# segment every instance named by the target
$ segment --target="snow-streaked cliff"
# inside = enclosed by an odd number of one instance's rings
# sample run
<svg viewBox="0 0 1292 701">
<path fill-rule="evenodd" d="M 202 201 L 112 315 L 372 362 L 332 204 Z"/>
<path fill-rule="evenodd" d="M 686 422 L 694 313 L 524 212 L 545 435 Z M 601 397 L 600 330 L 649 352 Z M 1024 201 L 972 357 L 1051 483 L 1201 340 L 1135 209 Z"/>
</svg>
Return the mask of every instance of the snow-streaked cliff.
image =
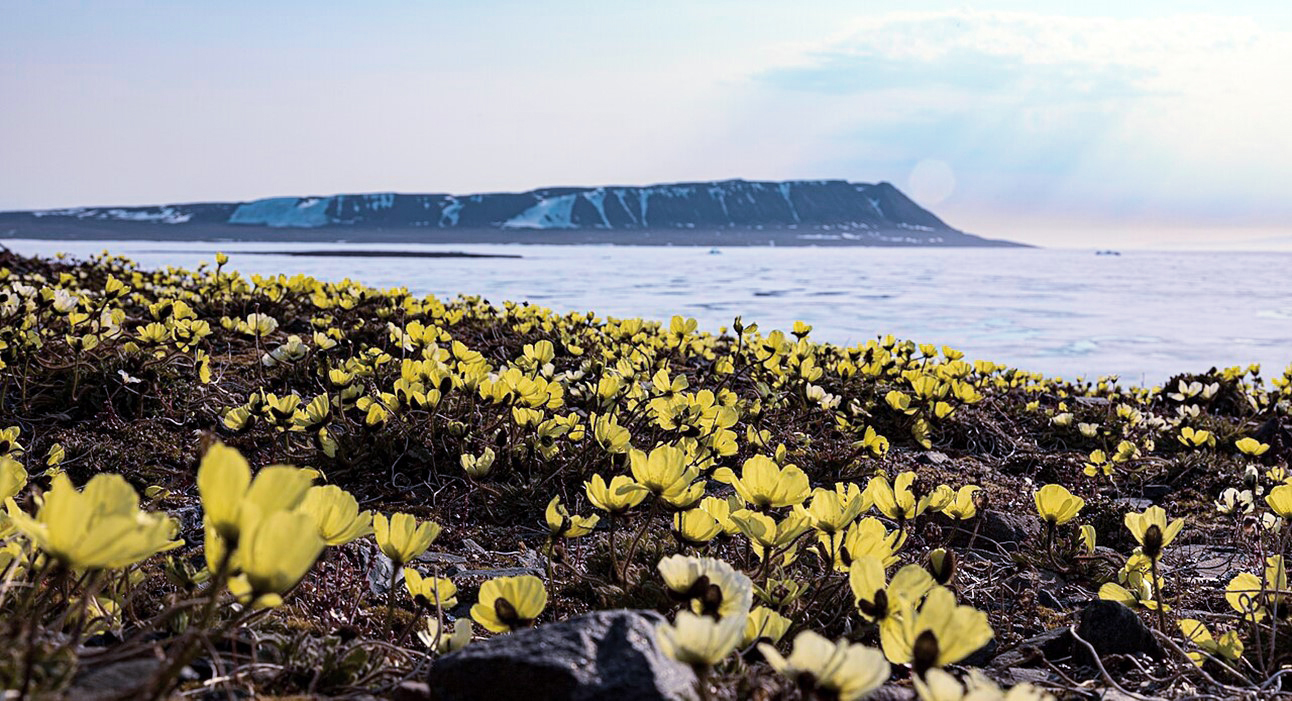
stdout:
<svg viewBox="0 0 1292 701">
<path fill-rule="evenodd" d="M 946 245 L 975 245 L 976 238 L 954 229 L 888 183 L 868 184 L 840 180 L 760 181 L 728 180 L 642 186 L 613 186 L 590 188 L 545 188 L 522 193 L 496 193 L 463 195 L 390 193 L 297 197 L 275 197 L 239 203 L 180 204 L 149 207 L 83 208 L 0 214 L 0 219 L 29 218 L 80 222 L 145 223 L 171 225 L 202 224 L 289 229 L 412 230 L 515 230 L 520 237 L 526 232 L 601 231 L 626 236 L 633 231 L 792 231 L 805 240 Z"/>
</svg>

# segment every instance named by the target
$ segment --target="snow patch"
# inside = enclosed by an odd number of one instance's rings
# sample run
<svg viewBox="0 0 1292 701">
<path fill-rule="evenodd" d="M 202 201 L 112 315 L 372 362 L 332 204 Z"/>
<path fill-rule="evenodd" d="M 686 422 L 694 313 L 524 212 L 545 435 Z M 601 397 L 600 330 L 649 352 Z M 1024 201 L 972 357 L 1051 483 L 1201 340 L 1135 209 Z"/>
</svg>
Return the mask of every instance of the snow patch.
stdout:
<svg viewBox="0 0 1292 701">
<path fill-rule="evenodd" d="M 88 216 L 92 211 L 85 208 L 67 208 L 63 209 L 53 209 L 49 210 L 33 211 L 32 215 L 38 218 L 49 216 L 72 216 L 81 217 Z"/>
<path fill-rule="evenodd" d="M 570 194 L 551 198 L 544 198 L 534 205 L 503 223 L 501 228 L 516 229 L 567 229 L 576 228 L 571 219 L 574 204 L 579 194 Z"/>
<path fill-rule="evenodd" d="M 464 205 L 455 199 L 451 198 L 442 211 L 439 223 L 439 227 L 455 227 L 458 223 L 461 211 Z"/>
<path fill-rule="evenodd" d="M 801 222 L 801 219 L 790 197 L 791 182 L 784 182 L 779 184 L 779 189 L 783 198 L 784 198 L 792 216 L 795 222 Z"/>
<path fill-rule="evenodd" d="M 192 214 L 177 210 L 172 207 L 163 207 L 99 209 L 95 208 L 72 208 L 32 212 L 33 216 L 39 217 L 52 216 L 65 216 L 106 221 L 122 221 L 173 224 L 182 224 L 191 220 Z"/>
<path fill-rule="evenodd" d="M 329 197 L 315 198 L 280 197 L 263 199 L 239 205 L 229 219 L 229 224 L 256 225 L 280 228 L 313 228 L 325 226 L 333 222 L 326 213 L 333 198 Z"/>
<path fill-rule="evenodd" d="M 589 192 L 583 193 L 583 198 L 591 204 L 597 211 L 602 223 L 596 226 L 607 228 L 612 228 L 606 214 L 604 204 L 606 193 L 603 188 L 598 188 Z"/>
</svg>

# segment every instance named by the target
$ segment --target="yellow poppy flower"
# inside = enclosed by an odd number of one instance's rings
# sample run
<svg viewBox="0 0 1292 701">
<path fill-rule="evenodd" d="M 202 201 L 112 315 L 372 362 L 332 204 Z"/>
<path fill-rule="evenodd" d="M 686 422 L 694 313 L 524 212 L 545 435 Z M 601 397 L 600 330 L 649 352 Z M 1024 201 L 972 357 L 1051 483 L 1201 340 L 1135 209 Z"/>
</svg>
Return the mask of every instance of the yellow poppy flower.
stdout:
<svg viewBox="0 0 1292 701">
<path fill-rule="evenodd" d="M 1075 518 L 1083 507 L 1085 503 L 1083 499 L 1071 494 L 1063 485 L 1053 484 L 1047 484 L 1038 490 L 1033 496 L 1038 514 L 1052 527 L 1065 524 Z"/>
<path fill-rule="evenodd" d="M 945 586 L 949 584 L 957 571 L 958 559 L 954 551 L 943 548 L 936 548 L 929 553 L 928 570 L 938 584 Z"/>
<path fill-rule="evenodd" d="M 331 403 L 327 394 L 320 394 L 303 407 L 296 410 L 292 416 L 293 430 L 307 432 L 313 432 L 325 426 L 331 418 Z"/>
<path fill-rule="evenodd" d="M 202 501 L 205 520 L 221 537 L 230 542 L 236 542 L 239 531 L 239 516 L 244 496 L 251 482 L 251 467 L 237 450 L 217 442 L 211 446 L 201 460 L 197 476 L 197 485 Z"/>
<path fill-rule="evenodd" d="M 788 465 L 782 468 L 770 458 L 759 454 L 743 462 L 739 478 L 730 468 L 719 468 L 713 475 L 714 480 L 732 485 L 745 502 L 761 509 L 798 505 L 806 500 L 811 492 L 808 478 L 798 466 Z"/>
<path fill-rule="evenodd" d="M 1125 514 L 1124 519 L 1125 524 L 1140 545 L 1145 556 L 1155 559 L 1159 557 L 1162 551 L 1175 537 L 1184 526 L 1184 519 L 1177 519 L 1168 524 L 1166 518 L 1165 510 L 1158 506 L 1151 506 L 1142 513 L 1132 512 Z"/>
<path fill-rule="evenodd" d="M 657 630 L 658 643 L 665 654 L 685 664 L 698 668 L 706 668 L 716 664 L 728 656 L 742 639 L 746 620 L 745 616 L 729 616 L 717 621 L 710 617 L 697 615 L 686 609 L 678 612 L 673 623 L 662 623 Z"/>
<path fill-rule="evenodd" d="M 176 527 L 167 514 L 140 511 L 137 492 L 118 474 L 98 474 L 79 492 L 64 473 L 52 476 L 51 486 L 34 518 L 19 509 L 11 498 L 6 505 L 12 525 L 44 553 L 69 568 L 85 570 L 122 568 L 143 560 L 156 553 L 177 547 L 183 543 L 171 539 Z"/>
<path fill-rule="evenodd" d="M 974 485 L 964 485 L 956 492 L 955 497 L 941 512 L 951 518 L 958 520 L 968 520 L 974 518 L 978 512 L 974 497 L 975 492 L 981 491 L 981 487 Z"/>
<path fill-rule="evenodd" d="M 451 631 L 442 631 L 438 618 L 430 617 L 425 620 L 424 629 L 419 631 L 417 635 L 424 645 L 442 655 L 462 649 L 471 642 L 473 631 L 472 621 L 468 618 L 461 618 L 456 620 Z"/>
<path fill-rule="evenodd" d="M 705 495 L 706 480 L 696 480 L 683 488 L 665 492 L 660 496 L 668 506 L 675 510 L 686 510 L 696 506 Z"/>
<path fill-rule="evenodd" d="M 731 494 L 725 499 L 713 496 L 706 497 L 700 501 L 698 508 L 702 509 L 716 520 L 726 535 L 733 535 L 740 532 L 740 526 L 731 519 L 731 514 L 743 508 L 743 502 L 738 495 Z"/>
<path fill-rule="evenodd" d="M 229 582 L 230 591 L 243 603 L 258 608 L 276 607 L 282 603 L 282 596 L 299 582 L 314 564 L 325 545 L 318 533 L 314 519 L 308 514 L 294 511 L 277 511 L 262 519 L 252 528 L 244 532 L 244 537 L 238 548 L 238 565 L 241 573 Z"/>
<path fill-rule="evenodd" d="M 771 644 L 761 643 L 758 648 L 770 666 L 805 692 L 811 691 L 814 697 L 838 699 L 842 701 L 854 701 L 862 698 L 889 679 L 890 668 L 882 653 L 877 650 L 842 640 L 835 644 L 812 630 L 804 630 L 795 638 L 789 658 L 783 657 Z"/>
<path fill-rule="evenodd" d="M 1121 584 L 1114 582 L 1106 582 L 1099 588 L 1098 595 L 1100 599 L 1114 601 L 1130 608 L 1142 607 L 1155 610 L 1160 606 L 1155 597 L 1155 590 L 1152 584 L 1151 575 L 1140 571 L 1132 570 L 1126 573 L 1127 579 Z M 1169 607 L 1163 606 L 1163 610 L 1169 610 Z"/>
<path fill-rule="evenodd" d="M 1251 437 L 1245 437 L 1235 441 L 1235 446 L 1244 454 L 1253 457 L 1259 457 L 1268 451 L 1271 446 Z"/>
<path fill-rule="evenodd" d="M 581 516 L 572 516 L 561 502 L 558 494 L 549 503 L 545 512 L 545 522 L 552 537 L 559 538 L 577 538 L 590 534 L 600 518 L 595 515 L 589 517 Z"/>
<path fill-rule="evenodd" d="M 859 496 L 860 491 L 855 492 L 859 495 L 851 499 L 845 491 L 842 495 L 838 489 L 831 490 L 819 488 L 812 492 L 812 497 L 809 506 L 803 510 L 809 518 L 813 528 L 825 534 L 832 534 L 845 529 L 860 515 L 864 502 Z"/>
<path fill-rule="evenodd" d="M 0 454 L 13 458 L 20 456 L 24 451 L 23 446 L 18 441 L 21 431 L 20 426 L 10 426 L 0 430 Z"/>
<path fill-rule="evenodd" d="M 739 648 L 747 648 L 757 642 L 777 644 L 787 631 L 792 622 L 772 609 L 764 607 L 758 607 L 751 610 L 747 617 L 745 627 Z"/>
<path fill-rule="evenodd" d="M 203 457 L 198 471 L 197 482 L 204 512 L 205 522 L 232 547 L 236 547 L 241 531 L 254 526 L 255 522 L 277 511 L 293 509 L 302 501 L 311 485 L 312 477 L 304 471 L 288 466 L 271 466 L 263 468 L 252 481 L 249 465 L 237 450 L 217 442 L 211 446 Z"/>
<path fill-rule="evenodd" d="M 592 421 L 594 438 L 601 447 L 611 454 L 627 453 L 631 446 L 631 434 L 626 428 L 616 422 L 612 416 L 602 415 L 595 417 Z"/>
<path fill-rule="evenodd" d="M 278 328 L 278 322 L 274 317 L 261 313 L 253 313 L 247 315 L 246 319 L 238 321 L 238 329 L 240 332 L 253 337 L 261 338 L 270 334 Z"/>
<path fill-rule="evenodd" d="M 22 464 L 7 455 L 0 455 L 0 502 L 15 497 L 26 485 L 28 481 L 28 474 Z"/>
<path fill-rule="evenodd" d="M 1215 436 L 1208 430 L 1195 429 L 1191 427 L 1185 426 L 1177 437 L 1180 443 L 1189 448 L 1198 448 L 1205 445 L 1210 446 L 1214 446 L 1215 442 Z"/>
<path fill-rule="evenodd" d="M 531 626 L 546 607 L 547 593 L 541 580 L 533 575 L 521 575 L 513 577 L 501 577 L 488 580 L 480 588 L 478 602 L 471 608 L 471 618 L 491 632 L 502 633 Z"/>
<path fill-rule="evenodd" d="M 1106 453 L 1100 449 L 1096 449 L 1089 454 L 1088 459 L 1083 468 L 1083 473 L 1092 477 L 1097 475 L 1112 476 L 1114 467 L 1108 459 Z"/>
<path fill-rule="evenodd" d="M 967 682 L 963 685 L 953 676 L 944 670 L 934 668 L 928 670 L 921 676 L 917 676 L 912 680 L 918 697 L 922 701 L 1054 701 L 1054 697 L 1042 690 L 1027 683 L 1018 684 L 1005 692 L 993 681 L 976 669 L 970 669 Z"/>
<path fill-rule="evenodd" d="M 481 454 L 477 456 L 465 453 L 460 455 L 459 461 L 461 466 L 468 476 L 474 479 L 479 479 L 488 475 L 492 471 L 496 456 L 492 448 L 486 447 Z"/>
<path fill-rule="evenodd" d="M 1236 631 L 1227 631 L 1218 641 L 1203 622 L 1195 619 L 1180 619 L 1176 622 L 1184 636 L 1203 651 L 1187 653 L 1190 659 L 1199 667 L 1203 666 L 1207 654 L 1231 661 L 1236 661 L 1241 657 L 1244 650 L 1244 646 Z"/>
<path fill-rule="evenodd" d="M 1265 500 L 1270 507 L 1277 515 L 1286 520 L 1292 520 L 1292 484 L 1281 484 L 1271 489 L 1269 493 L 1265 496 Z"/>
<path fill-rule="evenodd" d="M 414 516 L 404 513 L 394 513 L 388 519 L 384 514 L 378 513 L 373 515 L 373 527 L 376 540 L 383 553 L 398 565 L 409 562 L 426 551 L 441 532 L 441 527 L 433 521 L 418 522 Z"/>
<path fill-rule="evenodd" d="M 873 500 L 875 508 L 883 515 L 900 523 L 916 518 L 923 513 L 936 501 L 944 506 L 949 495 L 945 493 L 931 494 L 917 499 L 912 488 L 917 475 L 912 471 L 906 471 L 899 474 L 891 484 L 885 476 L 877 475 L 870 480 L 867 488 Z"/>
<path fill-rule="evenodd" d="M 585 484 L 585 491 L 590 503 L 595 507 L 614 515 L 619 515 L 636 506 L 648 495 L 648 490 L 635 482 L 629 476 L 621 475 L 613 477 L 608 485 L 599 473 Z"/>
<path fill-rule="evenodd" d="M 1283 592 L 1289 589 L 1283 555 L 1275 555 L 1266 558 L 1266 567 L 1264 573 L 1264 581 L 1270 600 L 1281 605 L 1286 596 Z"/>
<path fill-rule="evenodd" d="M 1261 578 L 1251 573 L 1243 572 L 1232 578 L 1226 587 L 1225 598 L 1233 610 L 1241 614 L 1244 619 L 1254 622 L 1259 622 L 1264 619 L 1267 611 L 1263 594 L 1264 588 Z"/>
<path fill-rule="evenodd" d="M 761 557 L 766 549 L 778 549 L 789 545 L 811 527 L 809 518 L 796 513 L 791 513 L 778 522 L 768 515 L 746 509 L 742 509 L 732 514 L 731 518 L 739 527 L 742 533 L 748 537 L 755 552 Z"/>
<path fill-rule="evenodd" d="M 1079 529 L 1082 542 L 1088 554 L 1093 554 L 1095 551 L 1097 538 L 1097 534 L 1093 525 L 1087 524 L 1082 524 Z"/>
<path fill-rule="evenodd" d="M 235 434 L 243 433 L 254 425 L 256 417 L 248 407 L 244 406 L 240 406 L 229 409 L 223 416 L 222 423 L 227 429 Z"/>
<path fill-rule="evenodd" d="M 453 608 L 457 603 L 457 587 L 452 581 L 446 578 L 433 577 L 424 577 L 415 569 L 405 567 L 403 571 L 405 586 L 410 596 L 417 604 L 434 609 L 437 605 L 444 609 Z"/>
<path fill-rule="evenodd" d="M 673 529 L 676 536 L 686 543 L 697 546 L 705 544 L 724 531 L 716 519 L 706 511 L 699 507 L 675 513 L 673 517 Z"/>
<path fill-rule="evenodd" d="M 900 530 L 889 531 L 879 519 L 871 517 L 860 520 L 849 528 L 843 540 L 843 570 L 847 570 L 852 560 L 865 556 L 871 555 L 879 559 L 886 568 L 897 562 L 897 553 L 907 540 L 907 534 Z"/>
<path fill-rule="evenodd" d="M 899 615 L 888 617 L 881 626 L 881 643 L 887 659 L 894 664 L 911 664 L 917 675 L 922 675 L 926 670 L 958 662 L 985 645 L 995 635 L 984 613 L 966 605 L 957 605 L 954 594 L 944 587 L 933 587 L 916 613 L 912 602 L 902 601 L 903 610 Z"/>
<path fill-rule="evenodd" d="M 635 481 L 657 496 L 682 492 L 688 489 L 698 473 L 688 466 L 686 454 L 682 449 L 665 444 L 654 449 L 648 454 L 636 449 L 629 450 L 631 472 Z"/>
<path fill-rule="evenodd" d="M 311 515 L 314 519 L 320 535 L 328 546 L 341 545 L 372 533 L 372 523 L 373 517 L 370 511 L 359 511 L 359 506 L 355 498 L 348 492 L 334 485 L 309 487 L 300 505 L 300 510 Z"/>
<path fill-rule="evenodd" d="M 895 411 L 910 415 L 915 413 L 916 409 L 910 406 L 911 400 L 909 395 L 897 390 L 891 390 L 885 395 L 885 400 L 890 407 Z"/>
<path fill-rule="evenodd" d="M 867 555 L 853 560 L 849 572 L 849 584 L 854 596 L 854 603 L 862 617 L 868 621 L 880 621 L 897 612 L 898 601 L 915 604 L 936 585 L 933 578 L 924 568 L 917 565 L 906 565 L 895 574 L 891 582 L 887 582 L 884 564 L 876 557 Z"/>
<path fill-rule="evenodd" d="M 720 617 L 746 614 L 752 604 L 752 583 L 747 576 L 737 571 L 724 561 L 714 558 L 673 555 L 660 560 L 656 566 L 672 598 L 690 603 L 691 609 L 698 614 Z"/>
</svg>

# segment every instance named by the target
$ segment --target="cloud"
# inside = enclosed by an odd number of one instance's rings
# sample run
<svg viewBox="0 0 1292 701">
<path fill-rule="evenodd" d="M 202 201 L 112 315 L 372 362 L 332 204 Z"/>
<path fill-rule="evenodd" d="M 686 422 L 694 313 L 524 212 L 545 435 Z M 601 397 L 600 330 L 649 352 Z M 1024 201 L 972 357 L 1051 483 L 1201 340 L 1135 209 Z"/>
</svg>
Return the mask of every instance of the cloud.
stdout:
<svg viewBox="0 0 1292 701">
<path fill-rule="evenodd" d="M 1182 79 L 1180 73 L 1204 71 L 1220 57 L 1276 47 L 1283 38 L 1264 31 L 1249 18 L 1195 15 L 1150 19 L 1079 18 L 1025 13 L 957 11 L 932 13 L 895 13 L 859 20 L 853 28 L 803 51 L 800 64 L 769 71 L 765 78 L 776 83 L 810 89 L 816 84 L 828 91 L 841 88 L 840 78 L 857 67 L 875 68 L 875 86 L 882 87 L 886 79 L 903 79 L 905 87 L 951 83 L 968 87 L 1027 88 L 1059 79 L 1072 79 L 1071 89 L 1078 93 L 1104 82 L 1138 91 L 1188 88 L 1197 82 Z M 867 80 L 852 82 L 852 89 L 872 89 Z"/>
<path fill-rule="evenodd" d="M 770 110 L 778 101 L 798 115 L 828 110 L 827 163 L 890 173 L 895 182 L 926 158 L 945 161 L 954 171 L 958 187 L 938 210 L 971 218 L 1007 211 L 1024 215 L 1156 223 L 1287 224 L 1292 206 L 1278 185 L 1292 176 L 1292 95 L 1281 89 L 1292 55 L 1292 33 L 1267 29 L 1251 18 L 1202 15 L 1126 19 L 1052 16 L 1032 13 L 958 11 L 929 13 L 894 13 L 868 18 L 816 44 L 802 46 L 790 60 L 757 73 L 753 80 Z"/>
</svg>

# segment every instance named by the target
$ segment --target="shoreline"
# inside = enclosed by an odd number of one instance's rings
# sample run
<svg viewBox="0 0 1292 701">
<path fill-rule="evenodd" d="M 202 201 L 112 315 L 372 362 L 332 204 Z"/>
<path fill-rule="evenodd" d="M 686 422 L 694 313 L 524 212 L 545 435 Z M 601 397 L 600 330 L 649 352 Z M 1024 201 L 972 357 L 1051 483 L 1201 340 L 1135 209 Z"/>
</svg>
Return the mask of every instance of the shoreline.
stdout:
<svg viewBox="0 0 1292 701">
<path fill-rule="evenodd" d="M 312 250 L 260 250 L 231 250 L 223 252 L 229 255 L 279 255 L 293 257 L 373 258 L 416 258 L 453 259 L 457 258 L 468 259 L 519 259 L 523 256 L 516 254 L 499 254 L 471 253 L 459 251 L 437 252 L 428 251 L 384 250 L 335 250 L 316 249 Z M 179 251 L 164 249 L 140 251 L 138 252 L 151 254 L 176 253 L 191 253 L 188 251 Z"/>
<path fill-rule="evenodd" d="M 943 240 L 929 243 L 921 238 L 931 232 L 898 229 L 878 230 L 793 229 L 780 227 L 761 229 L 550 229 L 444 229 L 420 227 L 364 228 L 325 227 L 308 229 L 219 224 L 161 224 L 141 222 L 89 221 L 68 222 L 30 218 L 19 219 L 0 216 L 0 240 L 15 239 L 158 241 L 269 243 L 438 244 L 649 245 L 656 246 L 737 247 L 815 247 L 932 248 L 1037 248 L 1031 245 L 982 238 L 956 231 L 935 232 Z"/>
</svg>

